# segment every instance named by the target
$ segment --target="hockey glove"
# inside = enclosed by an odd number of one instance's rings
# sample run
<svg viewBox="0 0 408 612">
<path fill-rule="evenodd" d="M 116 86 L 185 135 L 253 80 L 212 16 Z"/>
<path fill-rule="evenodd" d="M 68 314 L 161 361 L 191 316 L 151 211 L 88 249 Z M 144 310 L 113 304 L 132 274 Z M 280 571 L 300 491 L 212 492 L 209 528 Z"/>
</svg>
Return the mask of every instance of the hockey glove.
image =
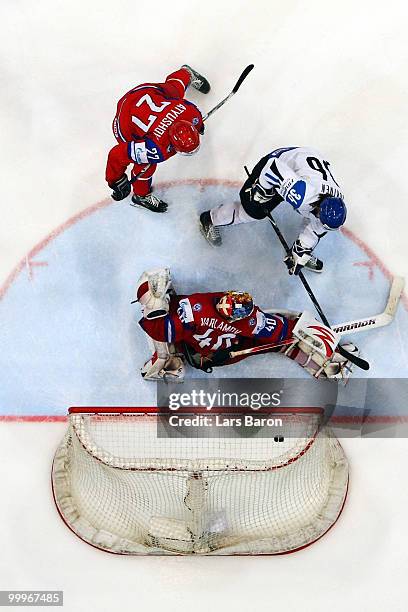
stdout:
<svg viewBox="0 0 408 612">
<path fill-rule="evenodd" d="M 231 357 L 230 352 L 230 350 L 226 349 L 222 349 L 215 351 L 211 356 L 209 360 L 208 365 L 215 367 L 224 365 L 228 362 Z"/>
<path fill-rule="evenodd" d="M 270 189 L 265 189 L 257 180 L 253 186 L 253 190 L 252 197 L 253 201 L 263 206 L 269 202 L 274 196 L 276 192 L 275 192 L 274 188 Z"/>
<path fill-rule="evenodd" d="M 115 201 L 119 201 L 124 199 L 130 194 L 131 190 L 131 184 L 126 174 L 123 174 L 119 179 L 111 183 L 108 183 L 109 187 L 114 191 L 111 196 Z"/>
<path fill-rule="evenodd" d="M 288 270 L 290 275 L 298 275 L 302 268 L 307 264 L 311 257 L 312 249 L 306 248 L 302 246 L 299 239 L 295 241 L 292 247 L 290 254 L 285 257 L 284 262 L 288 268 Z"/>
</svg>

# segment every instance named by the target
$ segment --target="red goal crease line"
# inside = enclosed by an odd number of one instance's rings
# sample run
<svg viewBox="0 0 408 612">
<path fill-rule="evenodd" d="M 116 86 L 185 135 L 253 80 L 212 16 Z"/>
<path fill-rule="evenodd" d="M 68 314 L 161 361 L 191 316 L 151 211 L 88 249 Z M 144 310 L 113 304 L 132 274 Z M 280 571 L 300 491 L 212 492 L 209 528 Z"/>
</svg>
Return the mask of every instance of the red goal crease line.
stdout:
<svg viewBox="0 0 408 612">
<path fill-rule="evenodd" d="M 27 262 L 36 256 L 51 242 L 57 238 L 62 233 L 78 222 L 101 209 L 116 204 L 111 198 L 105 198 L 86 208 L 72 216 L 55 228 L 48 234 L 27 253 L 14 268 L 0 287 L 0 300 L 4 297 L 21 272 L 27 267 Z M 202 188 L 212 186 L 241 187 L 242 181 L 218 178 L 191 178 L 189 179 L 177 179 L 158 182 L 156 187 L 160 189 L 173 188 L 179 186 L 196 186 Z M 351 230 L 343 227 L 340 231 L 363 251 L 370 261 L 379 268 L 388 280 L 392 280 L 393 274 L 369 246 Z M 408 312 L 408 296 L 402 292 L 401 301 Z"/>
<path fill-rule="evenodd" d="M 330 424 L 337 425 L 370 424 L 387 425 L 408 424 L 408 415 L 387 415 L 383 414 L 366 416 L 362 415 L 333 415 L 330 419 Z M 140 413 L 153 414 L 161 412 L 165 414 L 164 410 L 153 406 L 121 407 L 113 407 L 106 406 L 102 407 L 74 407 L 69 410 L 70 414 L 104 414 L 108 415 L 124 413 L 125 414 Z M 32 415 L 10 414 L 8 415 L 0 415 L 0 423 L 63 423 L 68 421 L 69 415 Z M 302 413 L 318 413 L 323 411 L 319 408 L 280 408 L 276 407 L 268 411 L 279 413 L 279 409 L 281 412 Z M 216 407 L 211 412 L 203 408 L 202 412 L 209 414 L 218 412 L 219 413 L 247 412 L 249 408 L 220 407 Z M 199 411 L 197 407 L 190 407 L 170 412 L 175 413 L 186 413 L 190 414 Z M 262 409 L 252 411 L 254 415 L 259 414 L 265 414 L 269 409 Z"/>
</svg>

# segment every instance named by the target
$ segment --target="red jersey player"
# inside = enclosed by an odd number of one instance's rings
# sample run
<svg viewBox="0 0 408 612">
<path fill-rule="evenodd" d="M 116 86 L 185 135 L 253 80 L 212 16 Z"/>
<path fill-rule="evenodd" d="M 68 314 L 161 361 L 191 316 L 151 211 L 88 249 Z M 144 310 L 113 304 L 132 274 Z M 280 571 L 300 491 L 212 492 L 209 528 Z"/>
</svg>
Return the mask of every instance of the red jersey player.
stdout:
<svg viewBox="0 0 408 612">
<path fill-rule="evenodd" d="M 139 323 L 145 332 L 153 339 L 184 346 L 183 351 L 188 350 L 196 365 L 203 369 L 213 366 L 234 363 L 244 357 L 231 357 L 230 351 L 284 341 L 291 337 L 291 333 L 296 321 L 290 321 L 284 316 L 266 314 L 253 304 L 252 296 L 245 292 L 228 291 L 230 292 L 196 293 L 191 295 L 170 297 L 169 310 L 166 316 L 153 319 L 143 318 Z"/>
<path fill-rule="evenodd" d="M 194 104 L 184 99 L 185 91 L 189 85 L 203 93 L 208 93 L 210 89 L 208 81 L 191 67 L 186 65 L 167 76 L 165 83 L 148 83 L 137 86 L 128 92 L 119 100 L 115 117 L 113 121 L 113 132 L 118 144 L 111 149 L 108 156 L 106 171 L 106 180 L 113 191 L 112 198 L 120 201 L 129 195 L 133 183 L 132 205 L 141 206 L 155 212 L 165 212 L 168 205 L 152 193 L 152 178 L 158 163 L 162 163 L 177 153 L 184 155 L 191 155 L 198 151 L 200 144 L 200 134 L 204 134 L 204 126 L 202 114 Z M 126 169 L 132 163 L 132 182 L 127 178 Z"/>
<path fill-rule="evenodd" d="M 215 366 L 228 365 L 244 359 L 255 349 L 260 352 L 264 351 L 283 352 L 316 377 L 343 378 L 350 373 L 350 364 L 335 349 L 340 338 L 308 313 L 284 312 L 264 312 L 255 305 L 250 293 L 233 291 L 176 295 L 172 289 L 169 270 L 165 268 L 144 273 L 139 280 L 137 290 L 137 301 L 142 305 L 143 318 L 138 322 L 147 335 L 153 354 L 142 369 L 142 376 L 148 380 L 179 378 L 184 377 L 184 356 L 192 366 L 208 372 Z M 348 350 L 357 351 L 355 345 L 348 345 Z"/>
</svg>

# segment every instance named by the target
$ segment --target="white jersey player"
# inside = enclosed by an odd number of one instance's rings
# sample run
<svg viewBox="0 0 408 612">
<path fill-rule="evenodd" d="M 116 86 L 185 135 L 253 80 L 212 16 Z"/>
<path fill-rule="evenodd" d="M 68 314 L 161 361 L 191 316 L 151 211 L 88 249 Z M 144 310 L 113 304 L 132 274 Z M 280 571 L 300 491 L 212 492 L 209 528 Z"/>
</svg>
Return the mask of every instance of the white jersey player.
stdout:
<svg viewBox="0 0 408 612">
<path fill-rule="evenodd" d="M 214 246 L 221 246 L 220 226 L 233 225 L 263 219 L 281 202 L 290 207 L 305 218 L 306 222 L 298 237 L 291 248 L 291 254 L 284 259 L 290 274 L 297 274 L 304 266 L 317 272 L 323 271 L 323 262 L 311 254 L 319 241 L 327 232 L 339 229 L 345 223 L 347 211 L 342 191 L 333 174 L 330 164 L 319 151 L 308 147 L 288 147 L 275 150 L 261 159 L 251 173 L 240 191 L 240 202 L 228 202 L 200 215 L 200 229 L 207 241 Z"/>
</svg>

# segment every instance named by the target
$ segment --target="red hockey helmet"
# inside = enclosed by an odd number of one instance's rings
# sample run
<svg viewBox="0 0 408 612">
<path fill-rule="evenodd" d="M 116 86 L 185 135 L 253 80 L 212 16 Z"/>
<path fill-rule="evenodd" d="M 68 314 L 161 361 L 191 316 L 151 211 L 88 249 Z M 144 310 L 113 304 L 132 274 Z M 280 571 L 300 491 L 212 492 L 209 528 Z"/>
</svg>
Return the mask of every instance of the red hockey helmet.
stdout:
<svg viewBox="0 0 408 612">
<path fill-rule="evenodd" d="M 172 124 L 169 129 L 169 139 L 176 152 L 185 155 L 191 155 L 198 151 L 200 144 L 200 138 L 196 127 L 186 120 L 179 120 Z"/>
<path fill-rule="evenodd" d="M 245 292 L 228 291 L 221 297 L 216 305 L 217 310 L 221 316 L 231 322 L 245 318 L 251 315 L 254 308 L 252 296 L 249 293 Z"/>
</svg>

